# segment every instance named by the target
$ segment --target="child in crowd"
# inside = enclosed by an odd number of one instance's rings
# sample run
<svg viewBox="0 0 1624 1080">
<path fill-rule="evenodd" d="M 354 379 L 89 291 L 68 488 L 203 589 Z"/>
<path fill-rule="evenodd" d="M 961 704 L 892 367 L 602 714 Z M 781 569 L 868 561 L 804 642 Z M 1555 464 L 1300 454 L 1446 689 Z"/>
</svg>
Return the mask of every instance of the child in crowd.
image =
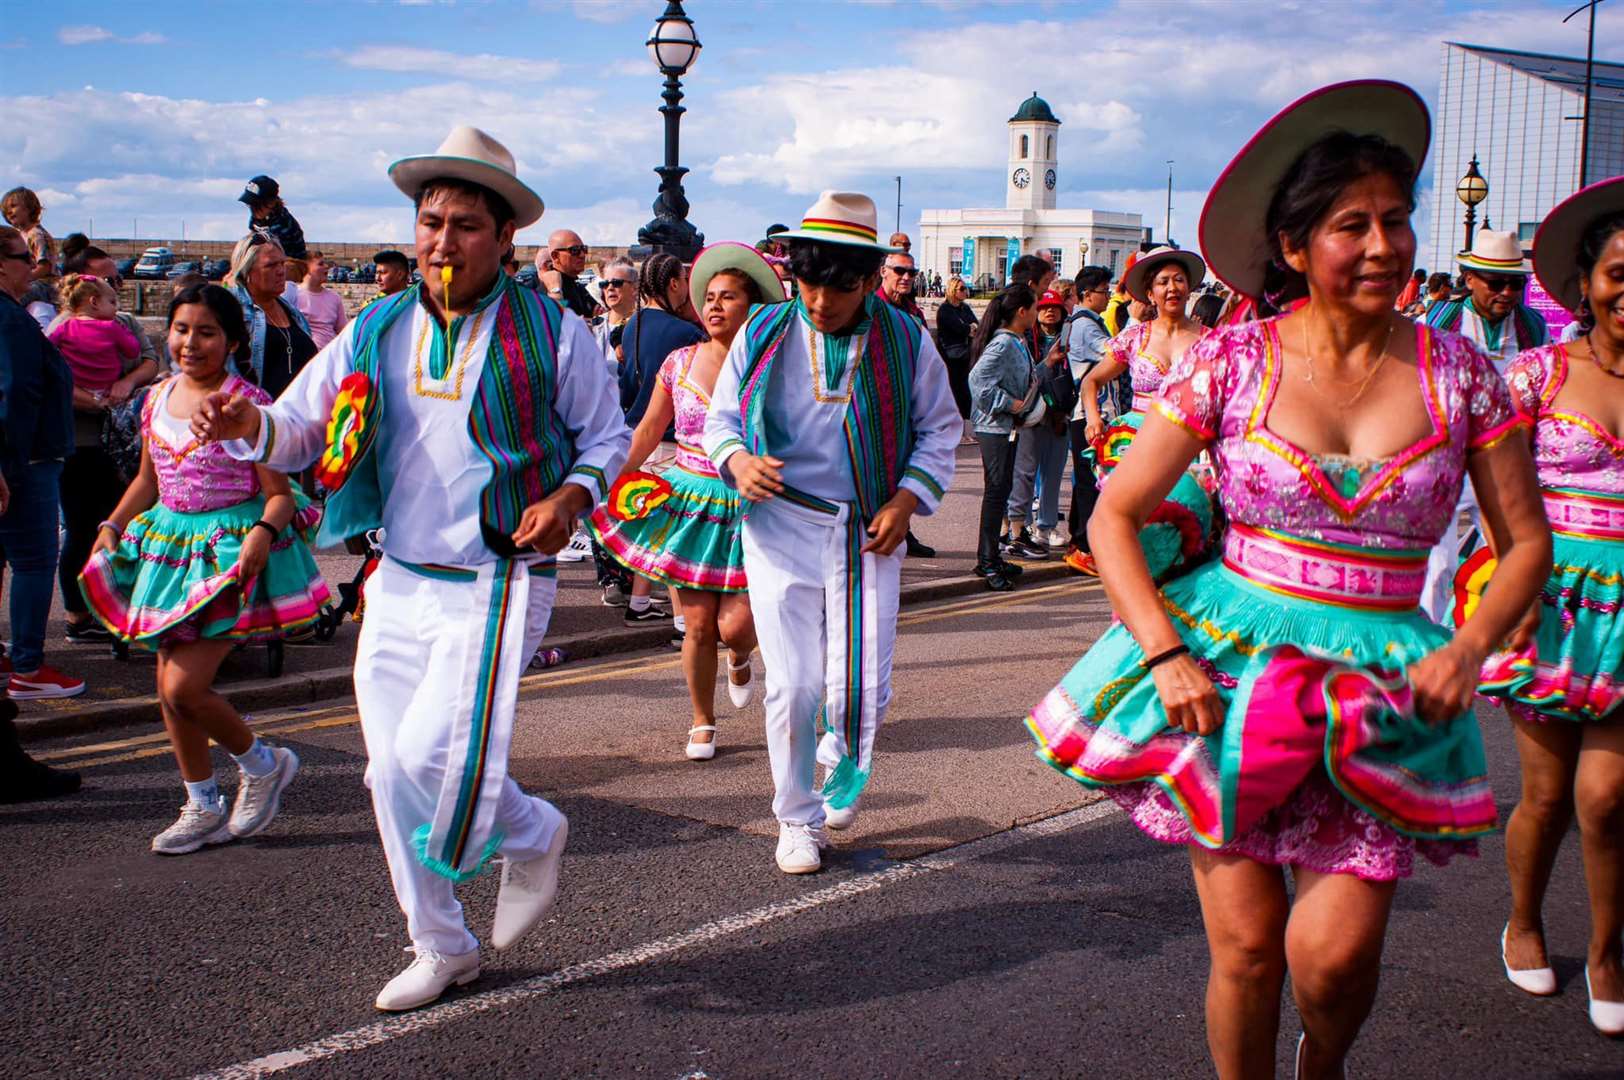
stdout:
<svg viewBox="0 0 1624 1080">
<path fill-rule="evenodd" d="M 73 373 L 75 406 L 82 410 L 96 409 L 126 369 L 125 362 L 138 359 L 141 348 L 140 340 L 117 318 L 117 294 L 109 283 L 94 275 L 70 274 L 62 280 L 58 293 L 68 315 L 49 335 Z"/>
<path fill-rule="evenodd" d="M 306 542 L 320 513 L 281 473 L 232 459 L 218 443 L 201 443 L 190 433 L 189 420 L 205 397 L 220 390 L 269 405 L 268 395 L 227 370 L 227 357 L 246 349 L 249 341 L 242 308 L 228 290 L 207 283 L 179 291 L 169 305 L 168 347 L 179 374 L 148 395 L 142 416 L 143 450 L 140 471 L 100 532 L 79 584 L 92 611 L 119 639 L 157 649 L 157 685 L 164 721 L 189 796 L 178 820 L 152 840 L 154 852 L 177 855 L 260 832 L 269 825 L 300 763 L 293 751 L 264 744 L 212 685 L 224 657 L 240 642 L 277 638 L 313 622 L 329 595 Z M 232 754 L 242 774 L 230 815 L 216 783 L 209 745 L 211 738 Z"/>
<path fill-rule="evenodd" d="M 0 197 L 0 212 L 9 224 L 22 233 L 34 260 L 34 278 L 49 279 L 56 276 L 55 242 L 42 225 L 43 206 L 35 192 L 25 187 L 15 187 Z"/>
</svg>

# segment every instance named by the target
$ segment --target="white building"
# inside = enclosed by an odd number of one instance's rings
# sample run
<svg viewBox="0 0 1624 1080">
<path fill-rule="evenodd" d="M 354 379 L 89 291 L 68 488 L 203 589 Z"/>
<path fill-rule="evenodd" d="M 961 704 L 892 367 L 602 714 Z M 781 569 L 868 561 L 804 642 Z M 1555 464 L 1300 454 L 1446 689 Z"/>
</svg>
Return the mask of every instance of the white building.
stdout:
<svg viewBox="0 0 1624 1080">
<path fill-rule="evenodd" d="M 1464 207 L 1453 193 L 1475 153 L 1490 192 L 1477 211 L 1477 225 L 1517 230 L 1527 249 L 1542 218 L 1559 202 L 1578 189 L 1585 60 L 1448 42 L 1443 45 L 1442 67 L 1432 155 L 1435 190 L 1430 244 L 1423 244 L 1416 263 L 1431 270 L 1455 271 L 1454 256 L 1465 244 Z M 1597 60 L 1593 66 L 1588 178 L 1591 183 L 1624 173 L 1624 65 Z"/>
<path fill-rule="evenodd" d="M 921 267 L 947 278 L 959 274 L 977 288 L 999 288 L 1007 279 L 1011 264 L 1023 254 L 1038 254 L 1048 259 L 1062 276 L 1074 276 L 1083 264 L 1103 265 L 1118 273 L 1128 253 L 1137 250 L 1146 236 L 1139 213 L 1059 208 L 1054 205 L 1059 175 L 1059 121 L 1048 104 L 1034 92 L 1008 122 L 1009 157 L 1004 208 L 926 210 L 921 213 L 919 242 L 913 249 Z"/>
</svg>

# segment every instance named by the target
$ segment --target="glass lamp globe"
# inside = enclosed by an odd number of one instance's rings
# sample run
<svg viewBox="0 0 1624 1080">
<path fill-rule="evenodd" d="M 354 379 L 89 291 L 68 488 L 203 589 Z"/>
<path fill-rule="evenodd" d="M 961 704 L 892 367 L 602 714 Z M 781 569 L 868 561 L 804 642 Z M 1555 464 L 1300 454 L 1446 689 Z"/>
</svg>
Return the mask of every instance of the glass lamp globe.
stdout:
<svg viewBox="0 0 1624 1080">
<path fill-rule="evenodd" d="M 646 44 L 650 56 L 663 73 L 685 74 L 695 61 L 702 47 L 695 34 L 691 21 L 684 17 L 672 17 L 668 14 L 655 23 Z"/>
</svg>

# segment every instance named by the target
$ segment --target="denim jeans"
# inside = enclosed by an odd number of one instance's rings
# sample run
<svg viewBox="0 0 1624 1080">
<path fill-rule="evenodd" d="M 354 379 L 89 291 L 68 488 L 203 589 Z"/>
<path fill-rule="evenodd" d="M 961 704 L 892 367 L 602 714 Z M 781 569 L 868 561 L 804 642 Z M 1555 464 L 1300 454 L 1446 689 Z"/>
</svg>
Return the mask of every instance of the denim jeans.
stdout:
<svg viewBox="0 0 1624 1080">
<path fill-rule="evenodd" d="M 1007 508 L 1007 517 L 1028 526 L 1032 524 L 1031 506 L 1035 488 L 1040 498 L 1036 524 L 1045 534 L 1058 524 L 1060 494 L 1068 452 L 1066 436 L 1056 435 L 1044 422 L 1035 426 L 1021 429 L 1018 436 L 1011 492 Z"/>
<path fill-rule="evenodd" d="M 984 487 L 978 537 L 977 569 L 988 570 L 1003 562 L 999 547 L 999 536 L 1011 485 L 1014 463 L 1014 445 L 1007 435 L 976 432 L 984 468 Z"/>
<path fill-rule="evenodd" d="M 44 643 L 58 563 L 59 484 L 63 465 L 61 461 L 33 463 L 8 478 L 12 498 L 0 522 L 0 548 L 13 576 L 8 590 L 12 642 L 11 655 L 14 671 L 33 672 L 43 664 Z"/>
</svg>

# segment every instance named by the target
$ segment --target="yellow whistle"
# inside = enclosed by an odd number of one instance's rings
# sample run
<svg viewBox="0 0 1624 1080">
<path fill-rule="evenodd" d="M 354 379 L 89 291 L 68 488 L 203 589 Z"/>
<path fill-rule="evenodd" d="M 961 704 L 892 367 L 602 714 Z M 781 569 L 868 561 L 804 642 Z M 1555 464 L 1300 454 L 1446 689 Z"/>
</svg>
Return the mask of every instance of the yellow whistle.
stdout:
<svg viewBox="0 0 1624 1080">
<path fill-rule="evenodd" d="M 451 283 L 453 275 L 453 267 L 449 265 L 442 266 L 440 275 L 442 283 L 447 286 Z"/>
</svg>

